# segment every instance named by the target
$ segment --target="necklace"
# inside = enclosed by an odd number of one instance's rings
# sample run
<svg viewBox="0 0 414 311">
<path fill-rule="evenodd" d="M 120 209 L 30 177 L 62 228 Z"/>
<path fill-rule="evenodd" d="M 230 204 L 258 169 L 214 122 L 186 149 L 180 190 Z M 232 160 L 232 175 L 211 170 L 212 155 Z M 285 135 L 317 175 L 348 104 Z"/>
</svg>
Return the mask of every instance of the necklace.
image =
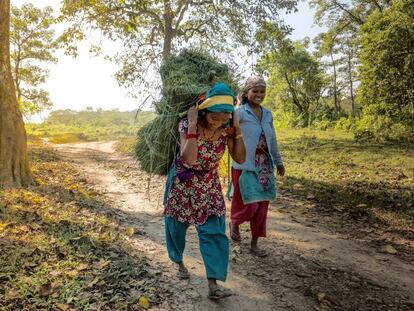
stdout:
<svg viewBox="0 0 414 311">
<path fill-rule="evenodd" d="M 216 133 L 219 128 L 216 129 L 210 137 L 207 137 L 206 132 L 205 134 L 205 129 L 203 126 L 202 129 L 203 135 L 205 140 L 210 140 L 214 137 Z"/>
</svg>

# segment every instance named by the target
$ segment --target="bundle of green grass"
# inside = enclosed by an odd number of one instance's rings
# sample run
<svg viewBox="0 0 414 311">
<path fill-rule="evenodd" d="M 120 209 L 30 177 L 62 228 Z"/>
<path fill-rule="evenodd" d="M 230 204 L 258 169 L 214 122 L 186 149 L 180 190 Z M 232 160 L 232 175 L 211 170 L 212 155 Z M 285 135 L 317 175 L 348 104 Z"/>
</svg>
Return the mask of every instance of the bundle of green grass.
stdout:
<svg viewBox="0 0 414 311">
<path fill-rule="evenodd" d="M 186 115 L 186 111 L 195 103 L 200 94 L 203 94 L 217 82 L 225 82 L 235 90 L 236 84 L 229 67 L 205 52 L 198 50 L 183 50 L 180 54 L 169 57 L 163 64 L 160 71 L 162 82 L 162 99 L 154 105 L 157 114 L 156 118 L 138 131 L 137 138 L 137 142 L 135 146 L 135 157 L 140 163 L 143 170 L 152 174 L 166 175 L 171 165 L 178 154 L 179 150 L 179 141 L 178 124 L 181 118 Z"/>
</svg>

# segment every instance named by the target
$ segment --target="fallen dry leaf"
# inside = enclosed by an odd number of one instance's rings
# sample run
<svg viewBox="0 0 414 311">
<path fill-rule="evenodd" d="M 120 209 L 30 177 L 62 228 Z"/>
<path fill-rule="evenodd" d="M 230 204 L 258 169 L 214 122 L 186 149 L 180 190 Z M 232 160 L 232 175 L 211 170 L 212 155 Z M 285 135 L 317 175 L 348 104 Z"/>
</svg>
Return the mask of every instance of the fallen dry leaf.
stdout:
<svg viewBox="0 0 414 311">
<path fill-rule="evenodd" d="M 317 298 L 319 302 L 323 302 L 326 298 L 326 294 L 324 293 L 318 293 L 317 296 Z"/>
<path fill-rule="evenodd" d="M 69 310 L 69 306 L 66 305 L 61 303 L 56 303 L 55 306 L 58 310 L 64 311 Z"/>
<path fill-rule="evenodd" d="M 128 227 L 126 230 L 126 232 L 127 236 L 132 237 L 134 235 L 135 231 L 133 227 Z"/>
<path fill-rule="evenodd" d="M 379 250 L 379 252 L 383 253 L 392 254 L 397 254 L 397 250 L 393 247 L 390 245 L 384 245 L 386 246 L 382 246 Z"/>
<path fill-rule="evenodd" d="M 139 304 L 142 308 L 147 309 L 149 308 L 149 302 L 147 297 L 145 296 L 140 296 L 139 300 Z"/>
</svg>

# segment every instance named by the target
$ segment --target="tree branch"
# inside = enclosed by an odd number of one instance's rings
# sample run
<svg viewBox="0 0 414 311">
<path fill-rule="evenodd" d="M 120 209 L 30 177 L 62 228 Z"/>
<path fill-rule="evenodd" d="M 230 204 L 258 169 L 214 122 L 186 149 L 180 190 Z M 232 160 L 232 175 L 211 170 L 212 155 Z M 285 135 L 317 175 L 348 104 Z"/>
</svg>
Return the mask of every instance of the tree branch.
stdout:
<svg viewBox="0 0 414 311">
<path fill-rule="evenodd" d="M 191 0 L 187 0 L 181 4 L 177 9 L 175 13 L 176 16 L 178 16 L 175 25 L 174 29 L 176 32 L 183 18 L 185 13 L 188 9 L 190 3 L 192 3 L 192 1 Z"/>
<path fill-rule="evenodd" d="M 354 14 L 342 4 L 336 1 L 332 2 L 343 11 L 348 14 L 351 18 L 359 24 L 361 25 L 365 22 L 362 19 Z"/>
</svg>

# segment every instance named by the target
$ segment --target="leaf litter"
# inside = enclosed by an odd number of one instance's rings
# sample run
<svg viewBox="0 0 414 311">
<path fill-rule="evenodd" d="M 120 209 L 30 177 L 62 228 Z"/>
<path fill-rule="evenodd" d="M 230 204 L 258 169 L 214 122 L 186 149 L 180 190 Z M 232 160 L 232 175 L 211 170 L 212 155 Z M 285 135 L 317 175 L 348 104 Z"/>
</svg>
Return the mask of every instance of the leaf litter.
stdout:
<svg viewBox="0 0 414 311">
<path fill-rule="evenodd" d="M 0 189 L 0 288 L 0 308 L 7 310 L 37 309 L 73 310 L 143 310 L 163 303 L 169 293 L 168 284 L 160 283 L 161 273 L 154 273 L 146 257 L 135 250 L 131 251 L 126 239 L 141 231 L 132 227 L 124 228 L 112 215 L 110 206 L 101 200 L 99 195 L 69 162 L 63 161 L 44 145 L 31 147 L 33 170 L 37 185 L 26 189 Z"/>
</svg>

